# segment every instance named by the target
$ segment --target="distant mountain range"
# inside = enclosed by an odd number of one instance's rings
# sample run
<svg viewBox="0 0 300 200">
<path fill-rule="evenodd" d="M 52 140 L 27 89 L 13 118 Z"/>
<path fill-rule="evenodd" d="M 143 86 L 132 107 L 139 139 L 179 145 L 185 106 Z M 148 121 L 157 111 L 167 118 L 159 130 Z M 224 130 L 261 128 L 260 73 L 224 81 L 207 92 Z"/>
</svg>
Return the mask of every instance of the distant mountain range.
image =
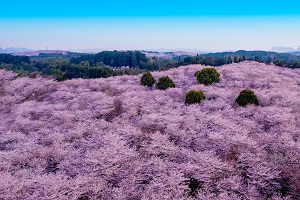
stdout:
<svg viewBox="0 0 300 200">
<path fill-rule="evenodd" d="M 89 53 L 93 54 L 98 52 L 105 51 L 104 49 L 92 49 L 62 50 L 42 50 L 23 48 L 17 48 L 13 47 L 11 48 L 0 48 L 0 53 L 6 53 L 23 56 L 37 56 L 41 53 L 46 54 L 60 54 L 67 55 L 69 51 L 69 53 Z M 158 49 L 151 49 L 139 50 L 144 53 L 149 57 L 150 56 L 155 56 L 164 58 L 168 57 L 184 55 L 190 55 L 190 56 L 198 54 L 203 54 L 216 53 L 219 51 L 215 51 L 207 49 L 202 50 L 198 49 L 191 49 L 177 48 L 171 49 L 162 48 Z M 270 49 L 271 52 L 284 53 L 290 53 L 294 55 L 300 55 L 300 46 L 296 49 L 289 47 L 277 46 L 275 46 Z M 227 50 L 229 51 L 224 51 L 227 52 L 235 52 L 232 50 Z"/>
<path fill-rule="evenodd" d="M 53 51 L 71 52 L 86 53 L 97 53 L 103 51 L 105 51 L 105 49 L 79 49 L 73 50 L 75 49 L 63 50 L 47 50 L 35 49 L 21 48 L 17 48 L 13 47 L 11 48 L 0 48 L 0 53 L 16 53 L 33 52 L 44 51 L 40 53 L 45 53 Z M 174 49 L 161 48 L 159 49 L 145 49 L 142 51 L 149 51 L 162 53 L 160 52 L 181 52 L 198 53 L 200 54 L 214 52 L 218 52 L 216 51 L 209 50 L 207 49 L 203 50 L 195 49 L 174 48 Z"/>
<path fill-rule="evenodd" d="M 198 54 L 197 53 L 201 54 L 213 52 L 217 52 L 215 51 L 214 51 L 207 49 L 203 50 L 197 49 L 191 49 L 179 48 L 169 49 L 163 48 L 159 48 L 161 49 L 145 49 L 145 51 L 160 52 L 158 53 L 165 52 L 185 52 L 194 53 Z"/>
<path fill-rule="evenodd" d="M 58 50 L 39 50 L 37 51 L 31 51 L 21 52 L 13 53 L 13 55 L 24 56 L 40 56 L 38 55 L 42 53 L 45 54 L 58 54 L 67 55 L 68 53 L 68 51 Z"/>
<path fill-rule="evenodd" d="M 17 48 L 13 47 L 11 48 L 0 48 L 0 53 L 16 53 L 25 52 L 34 51 L 33 49 L 21 48 Z"/>
<path fill-rule="evenodd" d="M 291 52 L 300 51 L 300 46 L 296 49 L 289 47 L 285 47 L 280 46 L 276 47 L 273 47 L 269 50 L 271 51 L 280 53 L 284 53 Z"/>
<path fill-rule="evenodd" d="M 184 55 L 185 56 L 195 56 L 198 54 L 196 53 L 184 51 L 179 51 L 165 52 L 149 51 L 140 51 L 143 53 L 148 57 L 154 57 L 166 59 L 172 59 L 172 58 Z"/>
</svg>

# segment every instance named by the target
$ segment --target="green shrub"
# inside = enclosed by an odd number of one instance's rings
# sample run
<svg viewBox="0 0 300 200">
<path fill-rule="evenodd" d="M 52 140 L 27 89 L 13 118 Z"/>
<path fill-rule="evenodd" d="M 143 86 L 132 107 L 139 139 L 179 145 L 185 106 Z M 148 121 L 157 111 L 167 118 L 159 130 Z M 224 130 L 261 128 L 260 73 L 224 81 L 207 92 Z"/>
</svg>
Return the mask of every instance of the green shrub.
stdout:
<svg viewBox="0 0 300 200">
<path fill-rule="evenodd" d="M 157 85 L 156 83 L 156 88 L 161 90 L 165 90 L 169 88 L 174 88 L 175 86 L 175 85 L 172 79 L 167 76 L 165 76 L 160 78 L 159 79 Z"/>
<path fill-rule="evenodd" d="M 152 87 L 155 82 L 155 80 L 153 76 L 150 72 L 146 72 L 146 74 L 145 72 L 141 78 L 140 83 L 141 81 L 141 85 L 148 86 L 148 87 Z"/>
<path fill-rule="evenodd" d="M 185 103 L 188 104 L 194 104 L 199 103 L 206 98 L 203 92 L 201 91 L 192 90 L 188 92 L 185 97 Z"/>
<path fill-rule="evenodd" d="M 220 81 L 220 75 L 216 70 L 215 68 L 205 68 L 201 70 L 196 72 L 195 75 L 197 79 L 197 80 L 200 84 L 209 85 L 213 83 L 216 83 Z"/>
<path fill-rule="evenodd" d="M 254 93 L 253 91 L 249 90 L 242 90 L 237 98 L 235 102 L 237 103 L 241 106 L 245 106 L 249 104 L 259 105 L 259 102 L 257 97 Z"/>
</svg>

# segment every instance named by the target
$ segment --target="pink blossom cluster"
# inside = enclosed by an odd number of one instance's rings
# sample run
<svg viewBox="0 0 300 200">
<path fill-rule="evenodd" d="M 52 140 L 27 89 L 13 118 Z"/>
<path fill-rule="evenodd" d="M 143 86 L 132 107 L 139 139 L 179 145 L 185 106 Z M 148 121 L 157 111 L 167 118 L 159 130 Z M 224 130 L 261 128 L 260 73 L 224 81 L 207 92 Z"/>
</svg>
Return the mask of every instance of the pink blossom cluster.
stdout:
<svg viewBox="0 0 300 200">
<path fill-rule="evenodd" d="M 200 65 L 191 65 L 152 74 L 157 79 L 162 76 L 170 76 L 177 87 L 164 90 L 157 90 L 140 85 L 140 76 L 123 76 L 89 80 L 77 79 L 59 82 L 43 78 L 17 78 L 15 74 L 5 71 L 0 72 L 0 199 L 156 199 L 229 199 L 300 199 L 300 70 L 283 68 L 248 61 L 215 68 L 220 73 L 221 82 L 208 86 L 200 85 L 194 76 L 194 72 L 205 67 Z M 234 101 L 242 89 L 253 89 L 259 100 L 261 106 L 238 107 Z M 206 98 L 202 103 L 188 106 L 184 102 L 185 93 L 192 89 L 204 91 Z M 197 180 L 197 187 L 192 189 L 190 180 Z"/>
</svg>

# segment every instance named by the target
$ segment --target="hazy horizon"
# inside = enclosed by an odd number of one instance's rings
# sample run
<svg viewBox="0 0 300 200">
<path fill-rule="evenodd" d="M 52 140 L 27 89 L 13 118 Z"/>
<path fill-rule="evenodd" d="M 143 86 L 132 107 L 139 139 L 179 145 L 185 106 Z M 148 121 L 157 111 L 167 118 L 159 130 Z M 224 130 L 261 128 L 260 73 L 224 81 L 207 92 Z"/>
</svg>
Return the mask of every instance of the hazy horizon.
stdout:
<svg viewBox="0 0 300 200">
<path fill-rule="evenodd" d="M 178 48 L 187 49 L 193 49 L 217 51 L 234 50 L 269 50 L 274 46 L 279 46 L 296 48 L 300 47 L 300 29 L 298 25 L 300 21 L 300 2 L 289 0 L 282 4 L 271 1 L 262 2 L 255 0 L 250 3 L 240 2 L 235 0 L 228 3 L 217 0 L 209 2 L 204 2 L 192 0 L 188 1 L 146 1 L 142 2 L 136 1 L 116 1 L 108 2 L 88 0 L 83 3 L 76 1 L 68 1 L 60 2 L 56 0 L 50 2 L 41 2 L 34 0 L 30 2 L 15 1 L 1 3 L 5 9 L 0 14 L 0 47 L 5 48 L 13 47 L 34 49 L 69 50 L 92 49 L 117 50 L 172 49 Z"/>
</svg>

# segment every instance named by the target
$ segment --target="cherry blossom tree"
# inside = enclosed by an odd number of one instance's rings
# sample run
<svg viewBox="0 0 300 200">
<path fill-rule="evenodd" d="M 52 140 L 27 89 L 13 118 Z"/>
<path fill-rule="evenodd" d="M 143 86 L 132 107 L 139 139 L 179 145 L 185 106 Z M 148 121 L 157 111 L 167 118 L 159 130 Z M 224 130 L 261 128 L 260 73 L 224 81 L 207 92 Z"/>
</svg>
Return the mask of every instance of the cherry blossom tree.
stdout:
<svg viewBox="0 0 300 200">
<path fill-rule="evenodd" d="M 140 85 L 140 79 L 142 75 L 111 77 L 104 79 L 76 79 L 60 82 L 39 77 L 35 78 L 19 78 L 11 72 L 0 70 L 0 199 L 162 199 L 300 199 L 300 160 L 300 70 L 283 68 L 255 62 L 240 62 L 216 68 L 220 75 L 220 82 L 209 86 L 199 84 L 194 76 L 195 72 L 206 67 L 199 65 L 191 65 L 165 71 L 152 73 L 156 80 L 163 76 L 169 76 L 177 87 L 164 90 L 158 90 Z M 235 101 L 240 91 L 246 89 L 254 91 L 260 102 L 259 106 L 248 105 L 244 107 L 237 106 Z M 186 105 L 184 101 L 185 95 L 190 90 L 203 91 L 207 99 L 200 104 Z"/>
</svg>

